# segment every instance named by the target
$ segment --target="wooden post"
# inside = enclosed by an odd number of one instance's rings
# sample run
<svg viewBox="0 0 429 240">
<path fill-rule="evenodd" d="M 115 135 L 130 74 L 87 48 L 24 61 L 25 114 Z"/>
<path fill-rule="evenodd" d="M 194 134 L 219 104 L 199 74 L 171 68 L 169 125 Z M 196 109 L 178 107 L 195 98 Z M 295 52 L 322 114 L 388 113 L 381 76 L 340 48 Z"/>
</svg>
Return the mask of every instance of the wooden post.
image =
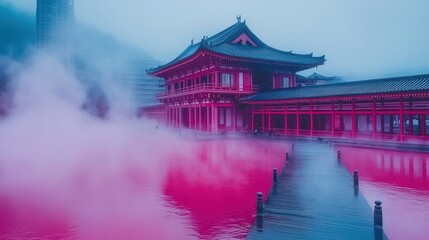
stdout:
<svg viewBox="0 0 429 240">
<path fill-rule="evenodd" d="M 217 132 L 218 130 L 218 118 L 219 120 L 218 113 L 218 109 L 214 103 L 213 105 L 213 118 L 214 116 L 213 121 L 214 119 L 213 124 L 213 132 Z"/>
<path fill-rule="evenodd" d="M 206 118 L 206 130 L 207 132 L 211 132 L 210 125 L 210 108 L 208 104 L 206 108 L 207 109 L 206 114 L 207 115 Z"/>
<path fill-rule="evenodd" d="M 311 102 L 310 105 L 310 135 L 313 136 L 314 127 L 313 124 L 314 126 L 313 113 L 313 102 Z"/>
<path fill-rule="evenodd" d="M 201 102 L 199 105 L 199 130 L 202 131 L 202 111 Z"/>
<path fill-rule="evenodd" d="M 233 131 L 237 131 L 237 110 L 236 106 L 232 106 L 231 108 L 231 112 L 232 116 L 231 115 L 233 122 Z"/>
<path fill-rule="evenodd" d="M 192 129 L 192 109 L 190 104 L 189 102 L 188 109 L 188 129 Z"/>
<path fill-rule="evenodd" d="M 215 132 L 215 116 L 214 101 L 211 106 L 211 132 Z"/>
<path fill-rule="evenodd" d="M 287 108 L 287 104 L 285 104 L 284 119 L 284 129 L 285 127 L 284 132 L 286 134 L 288 134 L 288 121 Z"/>
<path fill-rule="evenodd" d="M 193 121 L 194 119 L 193 124 L 193 129 L 197 130 L 198 129 L 197 124 L 198 126 L 197 121 L 197 108 L 195 107 L 191 108 L 193 109 L 193 117 L 194 117 Z"/>
<path fill-rule="evenodd" d="M 355 105 L 355 101 L 353 98 L 352 105 L 352 138 L 355 138 L 356 136 L 356 120 Z"/>
<path fill-rule="evenodd" d="M 354 178 L 353 176 L 354 182 L 354 187 L 359 187 L 359 181 L 358 172 L 356 169 L 354 172 Z"/>
<path fill-rule="evenodd" d="M 258 229 L 262 229 L 263 225 L 263 220 L 264 210 L 263 199 L 262 201 L 263 194 L 260 192 L 258 192 L 257 195 L 256 213 L 257 223 L 257 227 Z"/>
<path fill-rule="evenodd" d="M 376 202 L 375 200 L 374 215 L 374 228 L 383 229 L 383 225 L 382 208 L 381 206 L 382 202 L 378 200 Z"/>
<path fill-rule="evenodd" d="M 296 135 L 299 135 L 300 133 L 300 125 L 299 121 L 300 123 L 299 114 L 299 104 L 297 101 L 296 108 Z"/>
<path fill-rule="evenodd" d="M 373 138 L 376 139 L 377 125 L 376 110 L 376 104 L 375 99 L 373 99 L 372 110 L 373 127 Z"/>
<path fill-rule="evenodd" d="M 276 184 L 278 181 L 278 175 L 276 167 L 273 171 L 273 184 Z"/>
<path fill-rule="evenodd" d="M 336 136 L 335 135 L 335 109 L 334 100 L 332 100 L 331 107 L 331 125 L 332 137 Z"/>
<path fill-rule="evenodd" d="M 251 131 L 254 131 L 255 130 L 254 121 L 254 117 L 253 108 L 251 108 Z"/>
<path fill-rule="evenodd" d="M 181 128 L 182 126 L 183 120 L 182 113 L 182 109 L 180 106 L 177 108 L 178 114 L 178 127 Z"/>
<path fill-rule="evenodd" d="M 264 133 L 265 127 L 265 106 L 262 106 L 262 130 Z"/>
<path fill-rule="evenodd" d="M 404 140 L 404 123 L 403 106 L 403 98 L 401 95 L 400 100 L 400 121 L 399 119 L 400 123 L 400 141 L 403 142 Z"/>
</svg>

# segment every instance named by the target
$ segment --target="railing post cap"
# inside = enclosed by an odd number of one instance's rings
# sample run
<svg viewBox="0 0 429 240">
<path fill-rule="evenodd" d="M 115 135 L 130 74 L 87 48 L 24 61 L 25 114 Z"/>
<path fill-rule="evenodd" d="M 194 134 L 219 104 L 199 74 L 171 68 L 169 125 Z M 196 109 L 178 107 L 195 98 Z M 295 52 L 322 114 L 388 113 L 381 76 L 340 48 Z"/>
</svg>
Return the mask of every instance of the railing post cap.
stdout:
<svg viewBox="0 0 429 240">
<path fill-rule="evenodd" d="M 354 170 L 354 174 L 358 174 L 358 171 L 356 170 Z"/>
<path fill-rule="evenodd" d="M 381 206 L 382 202 L 380 200 L 376 200 L 375 203 L 377 206 Z"/>
<path fill-rule="evenodd" d="M 273 171 L 276 172 L 277 172 L 277 168 L 274 168 Z"/>
<path fill-rule="evenodd" d="M 262 192 L 258 192 L 257 195 L 257 196 L 262 198 L 263 195 Z"/>
</svg>

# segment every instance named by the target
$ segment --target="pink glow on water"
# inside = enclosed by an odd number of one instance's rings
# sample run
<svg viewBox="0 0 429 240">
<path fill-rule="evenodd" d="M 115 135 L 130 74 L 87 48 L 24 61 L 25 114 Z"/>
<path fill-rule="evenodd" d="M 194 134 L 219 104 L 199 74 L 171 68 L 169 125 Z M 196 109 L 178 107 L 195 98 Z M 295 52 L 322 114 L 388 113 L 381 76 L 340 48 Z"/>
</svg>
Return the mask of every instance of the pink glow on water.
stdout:
<svg viewBox="0 0 429 240">
<path fill-rule="evenodd" d="M 287 149 L 287 144 L 244 140 L 234 140 L 202 142 L 190 142 L 178 140 L 170 140 L 171 144 L 165 155 L 144 159 L 133 159 L 126 151 L 134 148 L 124 148 L 123 162 L 115 164 L 115 168 L 110 168 L 111 161 L 96 161 L 98 165 L 84 164 L 73 169 L 56 166 L 46 172 L 56 171 L 55 183 L 41 179 L 37 169 L 15 169 L 14 174 L 28 176 L 18 179 L 7 174 L 2 175 L 2 180 L 0 191 L 0 207 L 2 214 L 0 218 L 0 238 L 71 239 L 172 239 L 207 238 L 211 239 L 244 238 L 249 230 L 254 219 L 256 192 L 263 191 L 266 196 L 271 185 L 273 168 L 282 168 L 284 161 L 284 155 Z M 148 172 L 160 170 L 145 161 L 167 162 L 164 174 L 159 172 L 159 186 Z M 101 157 L 101 153 L 91 157 Z"/>
<path fill-rule="evenodd" d="M 256 193 L 260 191 L 266 196 L 272 184 L 272 172 L 274 168 L 281 169 L 285 162 L 285 153 L 290 147 L 283 143 L 254 141 L 250 140 L 227 140 L 229 141 L 192 143 L 193 147 L 198 148 L 199 157 L 190 159 L 184 164 L 177 161 L 169 166 L 170 171 L 165 190 L 166 195 L 171 196 L 171 198 L 179 208 L 189 211 L 194 226 L 200 238 L 207 239 L 244 238 L 250 229 L 253 222 L 256 208 Z"/>
<path fill-rule="evenodd" d="M 360 188 L 372 208 L 375 200 L 382 200 L 384 228 L 389 239 L 396 240 L 409 239 L 422 240 L 426 239 L 429 233 L 428 229 L 429 217 L 429 180 L 427 175 L 429 163 L 429 154 L 425 153 L 406 152 L 358 148 L 341 147 L 342 157 L 342 161 L 352 175 L 354 170 L 359 170 Z"/>
</svg>

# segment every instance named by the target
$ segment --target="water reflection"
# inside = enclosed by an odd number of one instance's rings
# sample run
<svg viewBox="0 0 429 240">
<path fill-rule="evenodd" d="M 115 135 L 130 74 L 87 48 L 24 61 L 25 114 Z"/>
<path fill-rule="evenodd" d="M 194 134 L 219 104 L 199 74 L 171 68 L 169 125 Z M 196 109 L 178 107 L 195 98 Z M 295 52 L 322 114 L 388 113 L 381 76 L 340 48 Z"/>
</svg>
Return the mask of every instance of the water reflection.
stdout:
<svg viewBox="0 0 429 240">
<path fill-rule="evenodd" d="M 361 183 L 360 189 L 371 206 L 374 201 L 378 199 L 382 200 L 383 204 L 384 226 L 385 232 L 390 239 L 427 239 L 427 225 L 429 219 L 429 181 L 427 177 L 429 157 L 427 153 L 406 152 L 360 148 L 344 147 L 339 147 L 343 155 L 342 161 L 350 173 L 352 174 L 354 170 L 358 170 Z"/>
<path fill-rule="evenodd" d="M 244 140 L 227 140 L 229 141 L 191 143 L 198 149 L 199 157 L 174 161 L 170 166 L 168 181 L 165 187 L 165 194 L 171 197 L 177 206 L 190 212 L 191 217 L 199 238 L 207 239 L 244 238 L 250 229 L 254 221 L 256 201 L 256 193 L 260 191 L 266 196 L 272 184 L 272 172 L 274 168 L 282 169 L 285 159 L 285 153 L 290 147 L 285 143 Z M 187 162 L 181 165 L 180 161 Z"/>
<path fill-rule="evenodd" d="M 44 162 L 42 167 L 38 168 L 36 163 L 29 162 L 22 164 L 0 161 L 0 166 L 4 166 L 0 175 L 0 239 L 202 239 L 221 239 L 244 238 L 253 223 L 256 202 L 255 193 L 261 191 L 266 195 L 272 183 L 272 168 L 280 168 L 283 164 L 287 144 L 248 140 L 192 142 L 170 140 L 168 148 L 156 154 L 152 151 L 149 159 L 143 154 L 155 149 L 150 144 L 140 153 L 132 146 L 129 151 L 123 151 L 123 160 L 118 162 L 102 159 L 103 152 L 90 154 L 97 157 L 96 162 L 88 158 L 71 162 L 49 163 Z M 65 163 L 70 165 L 61 166 Z"/>
</svg>

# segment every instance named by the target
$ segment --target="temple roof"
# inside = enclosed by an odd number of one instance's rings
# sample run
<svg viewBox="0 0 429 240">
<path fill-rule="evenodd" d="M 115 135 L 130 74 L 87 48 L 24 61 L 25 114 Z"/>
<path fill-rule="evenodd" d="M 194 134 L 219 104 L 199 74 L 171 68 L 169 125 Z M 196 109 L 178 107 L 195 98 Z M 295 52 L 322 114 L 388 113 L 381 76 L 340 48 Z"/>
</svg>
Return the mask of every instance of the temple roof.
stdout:
<svg viewBox="0 0 429 240">
<path fill-rule="evenodd" d="M 310 75 L 305 79 L 314 80 L 322 80 L 327 81 L 332 80 L 335 78 L 333 77 L 329 77 L 316 73 L 314 73 Z"/>
<path fill-rule="evenodd" d="M 153 69 L 148 70 L 148 73 L 155 73 L 161 70 L 163 70 L 191 57 L 201 50 L 204 50 L 226 56 L 242 58 L 249 60 L 258 60 L 304 66 L 308 68 L 314 67 L 322 64 L 326 61 L 325 56 L 313 57 L 313 54 L 295 54 L 295 53 L 278 50 L 269 46 L 260 40 L 248 27 L 245 21 L 242 22 L 239 17 L 237 23 L 216 34 L 211 37 L 205 37 L 198 43 L 192 44 L 180 54 L 177 58 L 166 64 Z"/>
<path fill-rule="evenodd" d="M 345 82 L 330 84 L 318 85 L 294 88 L 287 88 L 257 93 L 257 94 L 242 98 L 240 101 L 247 102 L 288 100 L 297 99 L 313 98 L 334 97 L 345 96 L 364 95 L 396 93 L 402 93 L 418 91 L 429 91 L 429 74 L 420 75 L 400 77 L 379 79 L 359 81 L 349 82 Z"/>
</svg>

